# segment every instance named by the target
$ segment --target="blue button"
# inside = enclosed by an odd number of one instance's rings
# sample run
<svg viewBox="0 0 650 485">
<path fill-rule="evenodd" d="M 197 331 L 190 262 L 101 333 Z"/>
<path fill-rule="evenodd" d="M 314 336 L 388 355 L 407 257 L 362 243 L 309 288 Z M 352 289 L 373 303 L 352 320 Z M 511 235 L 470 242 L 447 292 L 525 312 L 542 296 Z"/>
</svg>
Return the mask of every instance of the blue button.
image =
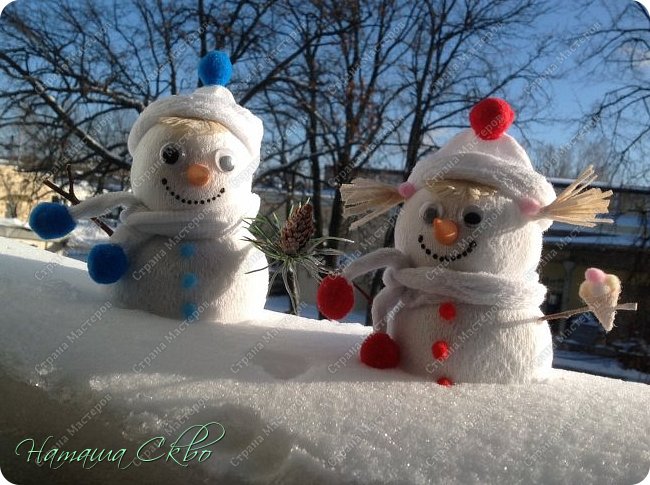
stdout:
<svg viewBox="0 0 650 485">
<path fill-rule="evenodd" d="M 197 318 L 198 318 L 197 307 L 197 305 L 193 303 L 185 303 L 182 308 L 183 316 L 188 320 L 193 320 Z"/>
<path fill-rule="evenodd" d="M 182 257 L 186 258 L 190 258 L 195 255 L 196 250 L 196 246 L 192 243 L 182 243 L 180 247 L 180 253 Z"/>
<path fill-rule="evenodd" d="M 183 289 L 190 289 L 194 287 L 198 284 L 198 277 L 195 273 L 191 273 L 187 272 L 189 273 L 185 273 L 182 275 L 181 284 Z"/>
</svg>

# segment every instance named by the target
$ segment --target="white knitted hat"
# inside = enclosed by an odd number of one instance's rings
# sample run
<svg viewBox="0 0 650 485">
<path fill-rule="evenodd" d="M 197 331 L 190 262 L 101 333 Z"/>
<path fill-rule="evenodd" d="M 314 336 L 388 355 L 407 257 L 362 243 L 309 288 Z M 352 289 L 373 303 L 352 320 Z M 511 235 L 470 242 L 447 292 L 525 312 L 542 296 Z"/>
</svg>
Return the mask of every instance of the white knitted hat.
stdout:
<svg viewBox="0 0 650 485">
<path fill-rule="evenodd" d="M 568 186 L 557 197 L 551 183 L 541 174 L 535 171 L 525 150 L 510 136 L 505 133 L 514 120 L 515 114 L 506 101 L 496 98 L 487 98 L 474 106 L 469 115 L 471 128 L 461 132 L 434 154 L 417 162 L 408 179 L 397 187 L 370 179 L 358 178 L 340 187 L 345 217 L 360 217 L 349 226 L 354 229 L 387 212 L 433 182 L 445 180 L 462 180 L 475 182 L 495 188 L 502 194 L 514 200 L 523 215 L 532 220 L 536 220 L 545 230 L 554 221 L 589 227 L 613 221 L 596 216 L 607 213 L 611 192 L 588 186 L 597 178 L 593 168 L 589 166 Z"/>
<path fill-rule="evenodd" d="M 470 123 L 472 128 L 464 130 L 453 138 L 432 156 L 420 160 L 413 169 L 407 181 L 419 189 L 425 186 L 429 180 L 455 179 L 472 181 L 491 186 L 518 202 L 530 203 L 531 199 L 543 206 L 550 204 L 556 197 L 553 187 L 544 176 L 535 171 L 527 154 L 514 138 L 505 133 L 514 119 L 514 113 L 506 101 L 496 98 L 488 98 L 477 104 L 470 113 Z"/>
<path fill-rule="evenodd" d="M 162 117 L 169 117 L 194 118 L 219 122 L 234 134 L 247 148 L 253 157 L 259 158 L 263 129 L 262 121 L 245 108 L 237 104 L 231 92 L 225 86 L 231 78 L 232 66 L 228 57 L 223 51 L 212 51 L 200 60 L 198 71 L 200 78 L 204 85 L 188 95 L 176 95 L 154 101 L 141 113 L 131 129 L 128 140 L 128 150 L 133 155 L 140 141 L 150 128 L 157 124 Z"/>
</svg>

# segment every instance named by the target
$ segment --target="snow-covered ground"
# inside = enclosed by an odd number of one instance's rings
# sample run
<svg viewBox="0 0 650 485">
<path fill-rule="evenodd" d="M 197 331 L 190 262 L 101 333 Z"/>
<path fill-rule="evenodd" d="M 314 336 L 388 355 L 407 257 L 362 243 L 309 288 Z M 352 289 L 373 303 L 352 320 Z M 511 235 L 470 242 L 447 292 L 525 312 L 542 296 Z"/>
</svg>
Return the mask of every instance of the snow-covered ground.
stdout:
<svg viewBox="0 0 650 485">
<path fill-rule="evenodd" d="M 625 380 L 650 384 L 650 374 L 633 369 L 625 369 L 620 362 L 613 358 L 566 350 L 556 349 L 553 356 L 553 367 L 560 369 L 582 372 L 599 376 L 610 377 Z M 290 306 L 289 296 L 272 296 L 267 299 L 266 309 L 283 313 L 288 313 Z M 318 319 L 318 311 L 316 305 L 301 303 L 301 316 L 314 319 Z M 358 311 L 352 311 L 341 322 L 361 323 L 365 321 L 365 313 Z"/>
<path fill-rule="evenodd" d="M 365 367 L 357 362 L 356 351 L 369 329 L 360 325 L 318 321 L 269 311 L 246 325 L 186 324 L 136 311 L 116 308 L 87 276 L 85 264 L 0 238 L 0 305 L 2 396 L 0 464 L 5 474 L 19 483 L 301 483 L 501 483 L 633 484 L 642 481 L 650 466 L 650 386 L 558 370 L 550 381 L 534 385 L 458 385 L 448 389 L 397 371 L 380 371 Z M 50 436 L 46 450 L 55 444 L 66 450 L 126 448 L 121 466 L 130 463 L 140 445 L 157 436 L 160 449 L 144 447 L 140 457 L 161 458 L 119 469 L 117 463 L 103 461 L 86 470 L 81 462 L 35 465 L 33 456 L 28 463 L 27 444 L 14 453 L 19 441 L 33 437 L 36 449 Z M 196 455 L 187 468 L 167 457 L 170 444 L 192 425 L 207 425 L 210 442 L 224 436 L 206 449 L 212 452 L 199 463 Z M 183 449 L 174 456 L 182 462 Z"/>
</svg>

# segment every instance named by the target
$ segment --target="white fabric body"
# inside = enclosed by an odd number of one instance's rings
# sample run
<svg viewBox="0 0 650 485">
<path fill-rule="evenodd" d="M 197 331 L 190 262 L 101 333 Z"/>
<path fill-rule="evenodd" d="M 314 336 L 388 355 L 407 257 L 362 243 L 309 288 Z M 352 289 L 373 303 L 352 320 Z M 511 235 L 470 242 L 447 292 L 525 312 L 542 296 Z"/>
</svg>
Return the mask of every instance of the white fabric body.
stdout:
<svg viewBox="0 0 650 485">
<path fill-rule="evenodd" d="M 235 322 L 252 319 L 264 306 L 268 288 L 268 270 L 255 271 L 267 267 L 266 256 L 242 238 L 250 236 L 243 220 L 257 216 L 260 198 L 251 192 L 252 179 L 258 160 L 235 134 L 226 131 L 201 134 L 157 123 L 143 134 L 135 150 L 131 174 L 132 193 L 120 192 L 100 195 L 71 208 L 69 213 L 76 219 L 102 215 L 117 206 L 126 207 L 120 216 L 122 224 L 111 238 L 111 242 L 119 244 L 125 249 L 129 262 L 128 273 L 110 287 L 116 303 L 125 307 L 140 309 L 175 319 L 184 319 L 184 306 L 191 302 L 197 309 L 198 319 L 222 322 Z M 209 180 L 200 186 L 189 183 L 188 167 L 198 164 L 208 168 Z M 181 148 L 182 154 L 173 165 L 161 162 L 161 148 L 170 143 Z M 230 156 L 234 168 L 228 172 L 220 169 L 219 158 L 225 154 Z M 182 287 L 188 278 L 197 283 L 188 288 Z"/>
<path fill-rule="evenodd" d="M 241 224 L 236 230 L 219 237 L 195 239 L 191 232 L 181 239 L 165 235 L 147 236 L 137 247 L 132 244 L 127 253 L 130 264 L 128 273 L 110 288 L 113 296 L 121 306 L 139 309 L 174 319 L 184 319 L 183 306 L 189 302 L 196 306 L 198 319 L 223 323 L 233 323 L 253 319 L 264 308 L 268 287 L 268 273 L 266 257 L 258 250 L 242 239 L 250 234 Z M 190 274 L 198 280 L 195 288 L 186 289 L 181 286 L 183 277 Z M 128 238 L 133 242 L 133 233 L 129 224 L 119 228 L 115 235 L 119 241 L 122 234 L 129 234 Z M 190 257 L 183 256 L 183 251 L 189 247 L 192 253 Z"/>
<path fill-rule="evenodd" d="M 268 291 L 268 271 L 266 257 L 251 244 L 244 241 L 244 237 L 251 237 L 240 217 L 229 221 L 220 220 L 207 210 L 162 211 L 156 212 L 149 211 L 130 193 L 116 192 L 97 196 L 71 208 L 71 215 L 76 219 L 93 217 L 104 214 L 117 205 L 127 207 L 121 214 L 121 225 L 111 237 L 110 242 L 118 244 L 124 249 L 129 261 L 129 270 L 119 281 L 109 287 L 115 303 L 126 308 L 139 309 L 174 319 L 184 319 L 183 306 L 188 303 L 196 305 L 198 319 L 228 323 L 252 319 L 263 309 Z M 259 197 L 253 193 L 241 201 L 249 204 L 243 217 L 254 217 L 259 207 Z M 182 288 L 183 277 L 190 274 L 197 278 L 196 287 L 187 289 Z M 183 252 L 193 254 L 184 257 Z"/>
<path fill-rule="evenodd" d="M 373 323 L 377 331 L 386 331 L 400 345 L 400 366 L 411 373 L 429 376 L 434 380 L 445 376 L 455 382 L 525 382 L 544 377 L 551 367 L 553 346 L 547 322 L 530 322 L 543 315 L 539 309 L 546 290 L 538 281 L 536 270 L 541 254 L 543 228 L 537 223 L 527 221 L 521 214 L 514 200 L 501 194 L 484 195 L 475 201 L 463 202 L 453 197 L 440 197 L 424 187 L 406 201 L 397 219 L 395 231 L 395 248 L 384 248 L 356 260 L 344 269 L 343 274 L 348 280 L 380 267 L 389 267 L 384 276 L 385 287 L 373 301 Z M 435 240 L 433 227 L 422 219 L 424 208 L 435 206 L 440 217 L 456 221 L 460 235 L 455 245 L 445 246 Z M 438 362 L 432 355 L 432 345 L 437 341 L 445 341 L 450 347 L 450 358 Z M 477 227 L 469 227 L 463 223 L 463 214 L 469 209 L 482 212 L 483 220 Z M 439 314 L 440 303 L 453 302 L 457 316 L 451 321 L 444 320 Z M 452 261 L 433 260 L 433 255 L 462 256 Z M 472 251 L 466 251 L 473 240 Z"/>
</svg>

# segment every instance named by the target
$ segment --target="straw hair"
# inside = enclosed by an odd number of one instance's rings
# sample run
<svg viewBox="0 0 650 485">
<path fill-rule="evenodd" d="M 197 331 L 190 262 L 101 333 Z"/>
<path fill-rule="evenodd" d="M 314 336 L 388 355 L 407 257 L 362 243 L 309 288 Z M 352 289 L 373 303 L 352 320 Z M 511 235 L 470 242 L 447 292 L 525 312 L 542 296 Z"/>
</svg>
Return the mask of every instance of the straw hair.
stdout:
<svg viewBox="0 0 650 485">
<path fill-rule="evenodd" d="M 593 227 L 600 223 L 612 223 L 613 219 L 596 217 L 598 214 L 607 214 L 611 195 L 614 193 L 610 190 L 604 192 L 597 188 L 587 188 L 597 177 L 592 166 L 589 166 L 550 204 L 541 209 L 534 219 L 548 219 L 580 226 Z M 358 178 L 348 184 L 342 185 L 340 189 L 344 206 L 343 217 L 362 216 L 350 226 L 353 230 L 390 210 L 402 202 L 404 198 L 395 186 L 370 179 Z M 475 199 L 498 192 L 496 188 L 471 182 L 451 180 L 427 180 L 426 185 L 429 190 L 441 195 L 452 195 L 461 196 L 467 199 Z"/>
<path fill-rule="evenodd" d="M 392 185 L 365 178 L 357 178 L 349 184 L 343 184 L 340 188 L 341 196 L 344 203 L 343 213 L 344 217 L 363 216 L 350 225 L 352 230 L 387 212 L 400 203 L 404 201 L 404 197 L 399 193 L 397 188 Z"/>
<path fill-rule="evenodd" d="M 484 196 L 488 196 L 497 192 L 497 189 L 483 184 L 462 180 L 450 179 L 442 180 L 430 179 L 426 181 L 426 187 L 433 193 L 443 198 L 450 197 L 457 197 L 464 201 L 475 201 Z"/>
<path fill-rule="evenodd" d="M 191 131 L 198 135 L 202 134 L 221 133 L 230 132 L 224 125 L 218 122 L 211 120 L 192 118 L 187 118 L 170 116 L 168 117 L 164 117 L 160 119 L 161 123 L 172 127 Z"/>
<path fill-rule="evenodd" d="M 369 179 L 357 178 L 349 184 L 342 185 L 340 189 L 344 204 L 343 217 L 363 216 L 351 225 L 351 229 L 355 229 L 375 218 L 387 212 L 397 205 L 403 202 L 404 198 L 395 186 Z M 482 196 L 493 194 L 497 190 L 484 185 L 466 181 L 456 180 L 445 180 L 439 181 L 431 180 L 426 182 L 429 190 L 441 196 L 453 196 L 460 197 L 464 200 L 475 200 Z"/>
<path fill-rule="evenodd" d="M 595 218 L 599 214 L 604 214 L 608 213 L 609 199 L 614 193 L 610 190 L 604 192 L 597 188 L 586 189 L 597 177 L 591 165 L 578 176 L 578 178 L 571 184 L 550 204 L 542 208 L 534 219 L 547 219 L 579 226 L 592 227 L 600 223 L 613 223 L 613 219 L 605 218 Z"/>
</svg>

